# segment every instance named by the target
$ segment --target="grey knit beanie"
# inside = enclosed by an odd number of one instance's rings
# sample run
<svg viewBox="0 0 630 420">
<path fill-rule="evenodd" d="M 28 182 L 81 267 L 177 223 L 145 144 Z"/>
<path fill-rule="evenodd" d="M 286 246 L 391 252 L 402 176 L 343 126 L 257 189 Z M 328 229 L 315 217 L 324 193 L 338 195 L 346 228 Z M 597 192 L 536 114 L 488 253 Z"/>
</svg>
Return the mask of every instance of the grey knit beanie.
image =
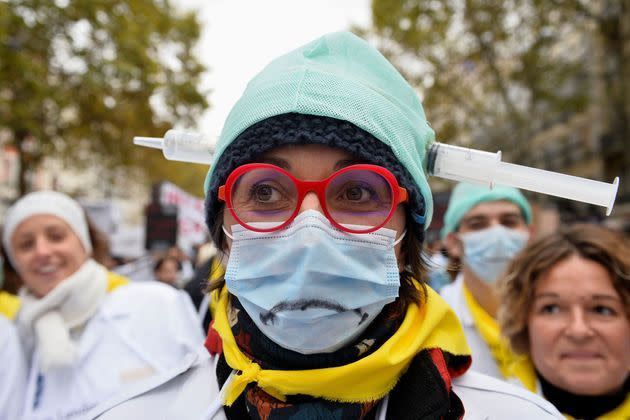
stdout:
<svg viewBox="0 0 630 420">
<path fill-rule="evenodd" d="M 382 166 L 392 172 L 401 186 L 408 190 L 410 213 L 416 227 L 422 232 L 424 221 L 424 199 L 408 171 L 396 158 L 389 147 L 369 133 L 349 122 L 329 117 L 294 113 L 288 113 L 274 116 L 254 124 L 241 133 L 224 151 L 215 166 L 210 179 L 206 197 L 206 220 L 210 233 L 214 232 L 216 217 L 222 203 L 218 199 L 218 188 L 225 183 L 230 173 L 240 165 L 257 162 L 264 153 L 281 146 L 304 144 L 319 144 L 341 149 L 368 163 Z"/>
</svg>

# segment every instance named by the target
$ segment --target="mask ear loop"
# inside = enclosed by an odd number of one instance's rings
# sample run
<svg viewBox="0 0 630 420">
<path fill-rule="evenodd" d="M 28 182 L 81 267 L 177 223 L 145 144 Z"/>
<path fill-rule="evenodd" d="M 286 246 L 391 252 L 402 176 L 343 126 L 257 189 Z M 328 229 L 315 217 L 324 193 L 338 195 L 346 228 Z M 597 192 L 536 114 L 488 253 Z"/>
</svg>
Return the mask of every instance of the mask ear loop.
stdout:
<svg viewBox="0 0 630 420">
<path fill-rule="evenodd" d="M 407 229 L 405 228 L 400 237 L 394 241 L 394 242 L 392 246 L 396 246 L 397 244 L 401 242 L 406 235 L 407 231 Z"/>
<path fill-rule="evenodd" d="M 225 226 L 226 225 L 222 225 L 222 229 L 224 233 L 229 239 L 234 240 L 234 236 L 230 233 L 227 230 Z"/>
</svg>

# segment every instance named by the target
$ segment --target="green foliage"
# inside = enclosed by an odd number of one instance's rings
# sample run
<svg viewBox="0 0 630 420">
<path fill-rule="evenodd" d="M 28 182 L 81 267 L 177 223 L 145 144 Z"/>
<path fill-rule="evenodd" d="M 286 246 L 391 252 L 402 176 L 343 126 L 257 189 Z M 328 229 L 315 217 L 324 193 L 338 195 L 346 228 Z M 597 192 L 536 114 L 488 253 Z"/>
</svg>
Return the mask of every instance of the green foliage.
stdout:
<svg viewBox="0 0 630 420">
<path fill-rule="evenodd" d="M 19 149 L 25 151 L 22 155 L 25 170 L 37 165 L 44 156 L 58 156 L 73 167 L 138 165 L 146 169 L 152 179 L 167 177 L 196 193 L 201 180 L 190 184 L 181 184 L 181 165 L 166 163 L 154 154 L 132 145 L 133 135 L 161 136 L 174 125 L 192 126 L 209 104 L 197 87 L 205 68 L 191 53 L 200 35 L 200 26 L 194 13 L 178 14 L 167 0 L 136 0 L 131 2 L 122 0 L 0 0 L 0 129 L 8 130 Z"/>
<path fill-rule="evenodd" d="M 569 115 L 585 109 L 591 89 L 588 63 L 593 46 L 593 29 L 590 21 L 578 8 L 579 1 L 519 0 L 496 1 L 492 0 L 372 0 L 373 27 L 367 30 L 379 40 L 381 49 L 422 93 L 426 114 L 442 141 L 466 144 L 492 151 L 501 149 L 514 161 L 526 162 L 533 151 L 527 149 L 527 138 Z"/>
</svg>

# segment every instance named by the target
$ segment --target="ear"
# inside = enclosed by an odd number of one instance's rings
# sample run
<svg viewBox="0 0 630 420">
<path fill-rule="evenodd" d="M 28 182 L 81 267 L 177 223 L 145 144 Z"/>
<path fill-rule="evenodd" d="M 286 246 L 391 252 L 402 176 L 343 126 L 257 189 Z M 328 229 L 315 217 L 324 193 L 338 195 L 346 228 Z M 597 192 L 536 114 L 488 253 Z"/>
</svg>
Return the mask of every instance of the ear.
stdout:
<svg viewBox="0 0 630 420">
<path fill-rule="evenodd" d="M 463 254 L 463 246 L 461 242 L 457 236 L 455 232 L 451 232 L 444 238 L 444 245 L 446 249 L 449 256 L 458 258 L 462 258 Z"/>
<path fill-rule="evenodd" d="M 531 225 L 527 226 L 527 230 L 529 234 L 529 236 L 528 243 L 532 242 L 536 234 L 536 229 L 534 225 L 535 224 L 529 224 Z"/>
</svg>

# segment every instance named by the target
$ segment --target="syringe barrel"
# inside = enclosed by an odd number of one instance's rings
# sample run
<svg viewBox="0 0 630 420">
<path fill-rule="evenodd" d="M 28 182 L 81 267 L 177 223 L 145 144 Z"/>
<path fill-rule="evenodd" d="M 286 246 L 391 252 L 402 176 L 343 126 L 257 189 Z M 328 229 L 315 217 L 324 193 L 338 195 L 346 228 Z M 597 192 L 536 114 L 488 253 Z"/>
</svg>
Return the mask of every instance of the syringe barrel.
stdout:
<svg viewBox="0 0 630 420">
<path fill-rule="evenodd" d="M 430 175 L 455 181 L 460 181 L 486 185 L 491 187 L 494 177 L 496 166 L 501 161 L 501 152 L 493 153 L 451 145 L 436 142 L 431 147 L 428 154 L 428 161 L 427 168 Z"/>
<path fill-rule="evenodd" d="M 427 157 L 427 172 L 431 175 L 455 181 L 461 181 L 485 185 L 491 187 L 495 185 L 504 185 L 602 206 L 607 208 L 607 216 L 611 211 L 617 194 L 619 179 L 615 179 L 613 183 L 609 183 L 513 164 L 501 161 L 501 152 L 493 153 L 435 142 L 430 148 Z"/>
<path fill-rule="evenodd" d="M 200 133 L 188 132 L 177 130 L 170 130 L 165 133 L 162 149 L 164 155 L 167 159 L 172 160 L 196 163 L 205 164 L 210 164 L 212 160 L 213 147 Z"/>
<path fill-rule="evenodd" d="M 615 200 L 618 186 L 618 178 L 612 184 L 580 177 L 513 164 L 501 161 L 496 168 L 495 183 L 560 197 L 597 205 L 607 207 L 609 215 Z"/>
</svg>

